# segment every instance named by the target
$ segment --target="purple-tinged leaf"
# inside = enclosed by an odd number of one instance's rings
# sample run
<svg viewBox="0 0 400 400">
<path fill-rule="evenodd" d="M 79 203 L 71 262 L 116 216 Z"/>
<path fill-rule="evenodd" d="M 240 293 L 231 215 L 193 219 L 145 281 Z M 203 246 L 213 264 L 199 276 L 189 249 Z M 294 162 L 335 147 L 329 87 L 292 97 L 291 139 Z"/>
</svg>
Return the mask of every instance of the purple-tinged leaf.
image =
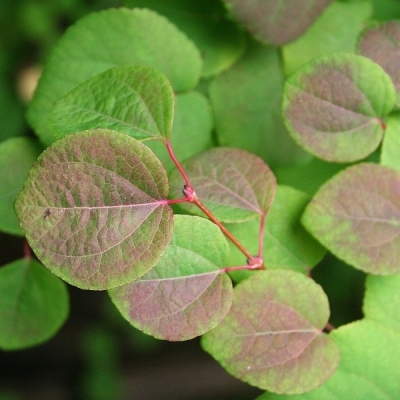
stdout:
<svg viewBox="0 0 400 400">
<path fill-rule="evenodd" d="M 222 222 L 235 222 L 247 220 L 267 212 L 275 195 L 277 185 L 275 177 L 270 169 L 262 159 L 246 151 L 237 149 L 219 147 L 208 150 L 188 160 L 182 164 L 190 179 L 192 185 L 198 197 L 211 212 Z M 175 169 L 170 176 L 171 192 L 175 197 L 181 196 L 183 183 L 182 177 Z M 189 203 L 182 203 L 182 208 L 195 214 L 204 215 L 197 207 Z"/>
<path fill-rule="evenodd" d="M 219 272 L 225 266 L 229 256 L 229 249 L 227 241 L 217 226 L 205 219 L 197 217 L 177 215 L 175 219 L 174 234 L 166 251 L 156 266 L 150 271 L 138 280 L 116 288 L 109 291 L 112 300 L 121 313 L 131 324 L 149 334 L 158 338 L 174 341 L 187 340 L 205 333 L 218 324 L 226 314 L 231 306 L 232 296 L 232 284 L 227 274 Z"/>
<path fill-rule="evenodd" d="M 366 29 L 362 35 L 358 46 L 360 54 L 371 59 L 382 67 L 386 71 L 393 81 L 397 94 L 397 104 L 400 104 L 400 72 L 399 68 L 400 58 L 400 20 L 393 20 L 373 25 Z"/>
<path fill-rule="evenodd" d="M 245 26 L 254 37 L 264 42 L 276 45 L 283 45 L 301 36 L 315 20 L 333 0 L 227 0 L 223 0 L 236 19 Z"/>
<path fill-rule="evenodd" d="M 334 254 L 356 268 L 372 274 L 383 275 L 393 274 L 400 271 L 400 172 L 377 164 L 363 163 L 345 169 L 332 178 L 321 187 L 304 212 L 302 221 L 308 231 Z"/>
<path fill-rule="evenodd" d="M 129 136 L 109 130 L 94 130 L 69 135 L 56 142 L 44 151 L 31 170 L 24 186 L 15 203 L 16 212 L 29 243 L 37 256 L 53 273 L 70 283 L 81 288 L 103 290 L 122 285 L 140 277 L 155 265 L 169 243 L 173 228 L 173 214 L 165 199 L 168 193 L 168 183 L 165 171 L 160 162 L 147 147 Z"/>
<path fill-rule="evenodd" d="M 339 360 L 339 353 L 336 344 L 322 330 L 329 319 L 329 307 L 327 298 L 321 287 L 311 279 L 293 271 L 272 270 L 259 272 L 235 286 L 231 310 L 221 324 L 203 336 L 202 345 L 226 370 L 236 377 L 250 384 L 273 392 L 293 394 L 306 392 L 322 384 L 336 370 Z"/>
<path fill-rule="evenodd" d="M 384 127 L 382 120 L 393 108 L 395 99 L 395 92 L 390 77 L 384 72 L 382 68 L 367 58 L 349 53 L 336 53 L 331 55 L 320 57 L 308 63 L 286 81 L 284 91 L 283 113 L 286 119 L 287 126 L 294 139 L 309 152 L 320 158 L 336 162 L 350 162 L 362 159 L 372 153 L 379 145 L 383 135 Z"/>
</svg>

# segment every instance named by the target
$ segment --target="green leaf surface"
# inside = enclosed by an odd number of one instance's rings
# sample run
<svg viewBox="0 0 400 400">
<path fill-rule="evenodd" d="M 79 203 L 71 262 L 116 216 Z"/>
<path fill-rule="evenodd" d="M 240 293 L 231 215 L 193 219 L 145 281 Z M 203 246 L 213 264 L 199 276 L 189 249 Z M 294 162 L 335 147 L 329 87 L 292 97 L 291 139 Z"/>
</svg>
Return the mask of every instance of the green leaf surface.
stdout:
<svg viewBox="0 0 400 400">
<path fill-rule="evenodd" d="M 0 230 L 10 234 L 23 236 L 24 234 L 20 227 L 18 219 L 14 211 L 13 204 L 16 197 L 23 185 L 30 168 L 41 152 L 42 149 L 37 141 L 31 138 L 22 137 L 12 138 L 0 143 Z"/>
<path fill-rule="evenodd" d="M 165 74 L 175 91 L 185 91 L 194 88 L 199 81 L 202 67 L 202 63 L 199 52 L 190 40 L 165 18 L 152 11 L 139 9 L 132 10 L 122 8 L 118 9 L 110 9 L 90 14 L 80 20 L 66 32 L 55 48 L 44 70 L 33 99 L 28 109 L 28 120 L 43 142 L 48 144 L 54 141 L 47 128 L 47 120 L 55 102 L 81 83 L 88 79 L 117 65 L 141 64 L 153 67 Z"/>
<path fill-rule="evenodd" d="M 175 106 L 173 126 L 170 141 L 175 154 L 179 161 L 183 161 L 213 146 L 213 139 L 212 135 L 213 125 L 213 117 L 211 107 L 207 98 L 199 92 L 193 91 L 191 92 L 178 94 L 175 98 Z M 145 143 L 156 155 L 162 162 L 164 167 L 169 173 L 175 166 L 164 144 L 159 141 L 153 141 L 147 140 Z"/>
<path fill-rule="evenodd" d="M 234 289 L 232 308 L 221 324 L 203 336 L 202 345 L 229 373 L 250 384 L 273 392 L 292 394 L 306 392 L 322 384 L 335 370 L 339 361 L 339 354 L 337 346 L 329 336 L 321 332 L 329 317 L 329 307 L 327 298 L 320 286 L 309 278 L 292 271 L 272 270 L 259 272 L 240 283 Z"/>
<path fill-rule="evenodd" d="M 285 165 L 309 156 L 291 138 L 284 124 L 281 110 L 283 85 L 284 79 L 278 50 L 250 40 L 246 54 L 228 70 L 215 78 L 210 85 L 209 91 L 214 113 L 217 138 L 220 145 L 241 148 L 262 157 L 270 166 Z"/>
<path fill-rule="evenodd" d="M 366 282 L 366 291 L 364 299 L 363 310 L 366 318 L 375 320 L 381 323 L 392 327 L 395 331 L 399 332 L 400 326 L 400 318 L 399 314 L 400 304 L 400 274 L 396 274 L 391 276 L 378 276 L 368 275 Z"/>
<path fill-rule="evenodd" d="M 302 35 L 332 1 L 333 0 L 271 0 L 267 1 L 259 0 L 223 0 L 235 18 L 246 27 L 253 36 L 259 40 L 279 46 L 287 43 Z"/>
<path fill-rule="evenodd" d="M 218 324 L 225 316 L 231 306 L 232 296 L 232 283 L 227 274 L 221 274 L 219 270 L 225 266 L 230 253 L 227 241 L 218 227 L 208 220 L 199 217 L 175 215 L 174 233 L 169 246 L 157 265 L 149 272 L 136 281 L 111 290 L 110 295 L 114 303 L 123 316 L 134 326 L 155 337 L 172 341 L 178 341 L 187 340 L 205 333 Z"/>
<path fill-rule="evenodd" d="M 373 19 L 378 20 L 387 20 L 398 19 L 400 16 L 400 9 L 398 0 L 372 0 L 373 5 L 374 9 Z"/>
<path fill-rule="evenodd" d="M 379 400 L 397 400 L 400 389 L 400 378 L 398 366 L 398 360 L 400 356 L 400 349 L 399 345 L 400 335 L 389 330 L 379 323 L 367 320 L 361 320 L 332 331 L 331 336 L 339 346 L 341 357 L 338 369 L 332 377 L 328 379 L 324 385 L 308 393 L 292 396 L 279 395 L 267 393 L 257 398 L 257 400 L 341 400 L 345 399 L 360 400 L 370 399 Z"/>
<path fill-rule="evenodd" d="M 382 120 L 393 108 L 395 99 L 395 92 L 390 77 L 375 63 L 364 57 L 348 53 L 336 53 L 331 55 L 319 57 L 310 62 L 289 78 L 285 83 L 283 109 L 287 127 L 295 140 L 313 155 L 326 160 L 336 162 L 350 162 L 362 159 L 372 153 L 379 145 L 383 135 L 384 127 Z"/>
<path fill-rule="evenodd" d="M 381 149 L 380 158 L 380 163 L 385 166 L 395 169 L 400 172 L 400 160 L 399 156 L 400 142 L 400 114 L 394 114 L 389 116 L 386 124 L 387 126 L 383 140 Z"/>
<path fill-rule="evenodd" d="M 242 150 L 219 147 L 211 149 L 191 158 L 182 164 L 200 201 L 222 222 L 236 222 L 250 219 L 267 212 L 274 197 L 276 189 L 276 182 L 275 177 L 267 165 L 257 156 Z M 176 168 L 170 175 L 171 193 L 174 197 L 182 197 L 182 177 Z M 189 203 L 181 203 L 183 209 L 193 213 L 204 216 L 201 210 Z"/>
<path fill-rule="evenodd" d="M 171 85 L 163 74 L 154 68 L 136 65 L 137 66 L 120 66 L 112 68 L 86 81 L 78 86 L 56 102 L 49 118 L 49 130 L 55 137 L 60 138 L 70 133 L 97 128 L 106 128 L 130 135 L 138 140 L 150 138 L 164 140 L 169 140 L 172 128 L 174 105 L 174 95 Z"/>
<path fill-rule="evenodd" d="M 398 66 L 400 61 L 400 20 L 394 20 L 376 24 L 376 23 L 365 29 L 360 39 L 358 46 L 359 53 L 364 56 L 369 58 L 381 66 L 388 74 L 391 78 L 395 87 L 397 95 L 396 100 L 396 105 L 400 107 L 400 74 Z"/>
<path fill-rule="evenodd" d="M 287 76 L 292 74 L 307 62 L 316 57 L 340 51 L 356 53 L 357 41 L 360 33 L 365 25 L 365 21 L 370 18 L 373 10 L 372 5 L 369 1 L 354 2 L 345 3 L 338 1 L 333 1 L 325 10 L 309 29 L 300 37 L 296 40 L 282 48 L 282 52 L 285 72 Z"/>
<path fill-rule="evenodd" d="M 168 194 L 168 183 L 165 171 L 159 161 L 147 147 L 127 135 L 107 130 L 92 130 L 69 135 L 55 143 L 45 150 L 29 173 L 27 180 L 15 203 L 15 208 L 30 245 L 43 264 L 59 277 L 80 288 L 101 290 L 108 289 L 133 281 L 151 269 L 157 262 L 169 243 L 173 228 L 173 214 L 165 199 Z"/>
<path fill-rule="evenodd" d="M 226 11 L 223 6 L 219 1 L 200 0 L 195 1 L 191 0 L 170 0 L 166 1 L 152 0 L 123 0 L 124 6 L 150 8 L 165 16 L 189 37 L 199 49 L 203 58 L 203 65 L 202 76 L 207 77 L 217 74 L 231 66 L 243 52 L 245 47 L 244 35 L 235 22 L 225 18 Z"/>
<path fill-rule="evenodd" d="M 368 273 L 383 275 L 393 274 L 400 271 L 399 261 L 400 257 L 400 173 L 390 168 L 371 163 L 362 163 L 343 170 L 323 185 L 307 207 L 303 215 L 302 221 L 308 231 L 335 255 L 351 265 Z"/>
<path fill-rule="evenodd" d="M 40 344 L 53 336 L 66 320 L 69 310 L 68 293 L 65 284 L 35 260 L 21 259 L 6 265 L 0 268 L 0 317 L 1 321 L 0 338 L 0 347 L 4 350 L 15 350 Z"/>
<path fill-rule="evenodd" d="M 326 251 L 303 227 L 300 222 L 300 218 L 310 199 L 308 195 L 293 188 L 279 185 L 273 202 L 266 218 L 263 245 L 263 255 L 264 263 L 267 269 L 292 269 L 298 272 L 306 273 L 321 260 Z M 240 223 L 225 225 L 228 229 L 251 254 L 258 254 L 259 219 L 253 220 Z M 245 264 L 244 255 L 230 242 L 231 252 L 229 266 L 241 265 Z M 230 273 L 236 281 L 255 272 L 248 271 L 238 271 Z"/>
</svg>

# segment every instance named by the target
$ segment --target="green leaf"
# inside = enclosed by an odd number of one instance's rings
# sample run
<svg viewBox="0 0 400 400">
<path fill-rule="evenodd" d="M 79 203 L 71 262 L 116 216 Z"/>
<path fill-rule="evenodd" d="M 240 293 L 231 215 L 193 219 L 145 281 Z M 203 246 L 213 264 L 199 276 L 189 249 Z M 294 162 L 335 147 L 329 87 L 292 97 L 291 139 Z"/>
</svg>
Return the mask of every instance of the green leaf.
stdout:
<svg viewBox="0 0 400 400">
<path fill-rule="evenodd" d="M 354 267 L 369 273 L 381 275 L 393 274 L 400 271 L 399 256 L 400 234 L 400 173 L 390 168 L 371 163 L 363 163 L 348 168 L 338 174 L 323 185 L 307 207 L 303 215 L 302 221 L 308 231 L 335 255 Z"/>
<path fill-rule="evenodd" d="M 309 200 L 309 196 L 304 193 L 292 188 L 279 185 L 273 202 L 266 218 L 263 245 L 263 255 L 264 263 L 267 269 L 292 269 L 298 272 L 306 273 L 321 260 L 326 251 L 301 225 L 300 218 Z M 258 254 L 259 219 L 233 224 L 225 224 L 228 229 L 251 254 Z M 231 255 L 228 266 L 243 265 L 245 261 L 243 254 L 231 243 Z M 239 271 L 230 273 L 236 280 L 254 273 L 249 271 Z"/>
<path fill-rule="evenodd" d="M 251 41 L 245 54 L 239 61 L 228 70 L 214 79 L 211 83 L 209 90 L 215 118 L 217 138 L 221 146 L 235 147 L 247 150 L 261 157 L 271 166 L 288 164 L 309 157 L 291 138 L 284 124 L 281 110 L 283 83 L 284 79 L 278 49 Z"/>
<path fill-rule="evenodd" d="M 232 284 L 227 274 L 220 273 L 220 269 L 225 267 L 229 254 L 228 243 L 217 226 L 204 218 L 176 215 L 175 220 L 175 226 L 174 233 L 169 246 L 157 265 L 149 272 L 138 280 L 110 291 L 110 295 L 114 303 L 123 316 L 134 326 L 155 337 L 173 341 L 187 340 L 205 333 L 218 324 L 225 316 L 231 306 L 232 296 Z"/>
<path fill-rule="evenodd" d="M 179 161 L 183 161 L 211 147 L 213 143 L 212 131 L 213 127 L 213 119 L 211 107 L 207 98 L 199 92 L 194 91 L 186 93 L 178 94 L 175 98 L 176 104 L 174 114 L 172 133 L 170 141 L 175 154 Z M 156 155 L 162 162 L 164 167 L 169 173 L 175 166 L 163 142 L 157 141 L 149 141 L 144 142 Z"/>
<path fill-rule="evenodd" d="M 397 96 L 396 99 L 396 105 L 400 107 L 400 73 L 398 67 L 398 61 L 400 57 L 400 20 L 394 20 L 386 22 L 372 25 L 364 31 L 360 39 L 358 46 L 359 53 L 364 56 L 369 58 L 381 66 L 388 74 L 391 78 L 395 87 Z"/>
<path fill-rule="evenodd" d="M 199 51 L 188 38 L 166 19 L 150 10 L 140 9 L 130 10 L 122 8 L 120 9 L 110 9 L 90 14 L 80 20 L 66 32 L 55 48 L 47 64 L 28 110 L 28 120 L 42 140 L 46 145 L 54 141 L 47 128 L 47 121 L 55 101 L 61 98 L 78 85 L 88 79 L 117 65 L 141 64 L 153 67 L 165 74 L 175 91 L 186 91 L 195 87 L 199 81 L 202 65 Z"/>
<path fill-rule="evenodd" d="M 29 259 L 20 259 L 0 268 L 0 317 L 1 321 L 0 338 L 0 348 L 7 350 L 14 350 L 37 345 L 51 338 L 65 322 L 69 311 L 68 294 L 65 284 L 36 261 Z"/>
<path fill-rule="evenodd" d="M 39 155 L 42 150 L 37 141 L 33 139 L 25 137 L 12 138 L 0 143 L 0 186 L 2 189 L 0 192 L 0 230 L 10 234 L 24 236 L 23 232 L 20 227 L 19 222 L 13 208 L 14 201 L 18 193 L 22 187 L 30 168 Z"/>
<path fill-rule="evenodd" d="M 165 16 L 189 37 L 199 49 L 203 57 L 203 65 L 202 76 L 207 77 L 217 74 L 231 66 L 243 52 L 245 47 L 244 35 L 235 22 L 225 18 L 226 11 L 220 2 L 205 0 L 169 0 L 165 2 L 157 0 L 124 0 L 123 4 L 130 7 L 141 7 L 150 8 Z"/>
<path fill-rule="evenodd" d="M 282 45 L 291 41 L 302 35 L 307 29 L 331 2 L 333 0 L 271 0 L 267 1 L 253 0 L 224 0 L 225 4 L 236 19 L 245 26 L 254 37 L 262 41 L 276 45 Z"/>
<path fill-rule="evenodd" d="M 337 53 L 320 57 L 310 62 L 289 78 L 285 84 L 283 110 L 287 126 L 294 139 L 309 152 L 318 157 L 329 161 L 340 162 L 351 162 L 364 158 L 373 152 L 379 145 L 383 135 L 384 127 L 382 120 L 393 108 L 395 97 L 394 87 L 389 76 L 376 64 L 367 58 L 349 53 Z"/>
<path fill-rule="evenodd" d="M 56 102 L 49 118 L 49 129 L 58 139 L 68 134 L 88 129 L 105 128 L 128 134 L 138 140 L 151 138 L 165 141 L 169 139 L 172 127 L 174 104 L 174 93 L 166 77 L 153 67 L 138 66 L 120 66 L 112 68 L 86 81 L 78 86 Z"/>
<path fill-rule="evenodd" d="M 373 20 L 387 20 L 398 19 L 400 16 L 400 9 L 398 0 L 372 0 L 372 1 L 374 7 L 374 11 Z"/>
<path fill-rule="evenodd" d="M 285 72 L 287 76 L 291 75 L 307 62 L 316 57 L 340 51 L 343 52 L 356 52 L 357 41 L 360 33 L 365 25 L 365 21 L 371 17 L 372 11 L 372 4 L 368 1 L 345 3 L 339 1 L 335 1 L 329 5 L 321 15 L 309 29 L 300 37 L 295 41 L 283 47 L 282 52 Z"/>
<path fill-rule="evenodd" d="M 366 291 L 364 299 L 363 310 L 366 318 L 375 320 L 391 327 L 396 331 L 399 332 L 400 324 L 399 307 L 400 309 L 400 274 L 389 276 L 376 276 L 368 275 L 366 282 Z"/>
<path fill-rule="evenodd" d="M 267 212 L 274 197 L 276 189 L 276 180 L 271 170 L 259 157 L 242 150 L 218 147 L 208 150 L 182 163 L 184 169 L 190 178 L 191 183 L 200 201 L 222 222 L 236 222 L 250 219 Z M 170 175 L 171 192 L 174 197 L 181 197 L 183 182 L 179 172 L 176 168 Z M 188 203 L 182 203 L 182 208 L 195 214 L 204 215 L 198 207 Z"/>
<path fill-rule="evenodd" d="M 92 130 L 69 135 L 53 144 L 43 152 L 29 174 L 25 184 L 15 203 L 15 208 L 30 245 L 43 264 L 59 277 L 80 288 L 102 290 L 122 285 L 140 277 L 156 264 L 170 241 L 173 227 L 173 213 L 165 200 L 168 193 L 168 183 L 165 171 L 159 161 L 147 147 L 127 135 L 107 130 Z"/>
<path fill-rule="evenodd" d="M 335 370 L 339 361 L 339 353 L 336 345 L 329 336 L 321 332 L 329 317 L 329 307 L 327 298 L 319 285 L 309 278 L 292 271 L 272 270 L 259 272 L 235 286 L 231 310 L 221 324 L 203 336 L 202 345 L 229 373 L 244 381 L 260 388 L 279 393 L 302 393 L 321 385 Z"/>
<path fill-rule="evenodd" d="M 283 396 L 267 393 L 257 398 L 257 400 L 341 400 L 345 399 L 360 400 L 370 399 L 379 400 L 396 400 L 400 391 L 398 364 L 400 353 L 399 343 L 400 335 L 387 329 L 382 325 L 373 321 L 361 320 L 332 331 L 331 336 L 339 346 L 341 357 L 340 363 L 337 371 L 323 386 L 303 395 L 291 396 Z"/>
<path fill-rule="evenodd" d="M 400 172 L 400 161 L 399 157 L 400 139 L 400 115 L 394 114 L 388 117 L 387 124 L 387 128 L 383 140 L 381 149 L 380 162 L 382 165 L 393 168 Z"/>
</svg>

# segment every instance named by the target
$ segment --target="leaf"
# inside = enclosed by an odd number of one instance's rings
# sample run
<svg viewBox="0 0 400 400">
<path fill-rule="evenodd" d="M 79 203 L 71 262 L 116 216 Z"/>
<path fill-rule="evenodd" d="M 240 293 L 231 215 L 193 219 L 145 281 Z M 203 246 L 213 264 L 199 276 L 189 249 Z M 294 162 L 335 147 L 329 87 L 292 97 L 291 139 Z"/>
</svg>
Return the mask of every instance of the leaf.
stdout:
<svg viewBox="0 0 400 400">
<path fill-rule="evenodd" d="M 400 209 L 400 173 L 390 168 L 371 163 L 362 163 L 348 168 L 339 173 L 323 185 L 307 207 L 303 215 L 302 221 L 307 230 L 335 255 L 351 265 L 368 273 L 383 275 L 393 274 L 400 271 L 399 257 Z"/>
<path fill-rule="evenodd" d="M 307 62 L 316 57 L 336 52 L 356 52 L 357 42 L 360 33 L 365 26 L 365 22 L 370 18 L 373 11 L 372 5 L 369 1 L 355 2 L 346 2 L 334 1 L 327 7 L 321 15 L 307 31 L 296 40 L 283 47 L 282 52 L 286 76 L 290 75 L 296 71 Z"/>
<path fill-rule="evenodd" d="M 400 20 L 394 20 L 392 21 L 386 21 L 382 23 L 376 23 L 365 29 L 359 41 L 358 48 L 359 53 L 364 56 L 369 58 L 381 66 L 391 78 L 395 87 L 397 96 L 396 101 L 398 107 L 400 104 L 400 73 L 398 69 L 398 65 L 400 61 Z"/>
<path fill-rule="evenodd" d="M 15 350 L 37 345 L 51 338 L 65 322 L 69 312 L 68 293 L 64 283 L 44 268 L 41 264 L 34 260 L 20 259 L 0 268 L 0 317 L 1 321 L 0 338 L 0 348 L 7 350 Z"/>
<path fill-rule="evenodd" d="M 267 1 L 257 0 L 224 0 L 225 4 L 236 19 L 247 28 L 252 35 L 259 40 L 279 46 L 287 43 L 302 35 L 307 29 L 331 2 L 333 0 L 271 0 Z"/>
<path fill-rule="evenodd" d="M 379 400 L 396 400 L 400 390 L 398 364 L 400 353 L 398 343 L 400 338 L 399 334 L 386 329 L 383 325 L 369 320 L 361 320 L 341 327 L 333 331 L 330 335 L 339 346 L 341 357 L 339 367 L 333 376 L 327 380 L 324 385 L 306 394 L 294 396 L 284 396 L 267 393 L 257 398 L 257 400 L 339 400 L 345 399 L 360 400 L 370 399 Z"/>
<path fill-rule="evenodd" d="M 114 303 L 123 316 L 134 326 L 155 337 L 173 341 L 187 340 L 205 333 L 218 324 L 224 317 L 230 308 L 232 299 L 232 284 L 227 274 L 220 273 L 220 269 L 225 267 L 229 254 L 228 243 L 217 226 L 204 218 L 176 215 L 175 220 L 175 226 L 174 233 L 169 246 L 157 265 L 149 272 L 138 280 L 110 291 L 110 295 Z"/>
<path fill-rule="evenodd" d="M 213 138 L 212 134 L 213 126 L 213 117 L 211 107 L 207 98 L 199 92 L 194 91 L 186 93 L 179 94 L 175 96 L 176 104 L 174 114 L 174 119 L 170 143 L 178 160 L 183 161 L 211 147 L 213 143 Z M 164 167 L 169 173 L 175 166 L 163 142 L 157 141 L 153 141 L 147 140 L 145 143 L 156 155 L 162 162 Z"/>
<path fill-rule="evenodd" d="M 345 53 L 337 53 L 320 57 L 307 64 L 285 82 L 283 110 L 287 126 L 293 138 L 303 147 L 313 155 L 326 160 L 336 162 L 351 162 L 364 158 L 373 152 L 378 146 L 383 136 L 384 127 L 382 120 L 393 108 L 395 95 L 394 88 L 389 76 L 376 64 L 364 57 Z"/>
<path fill-rule="evenodd" d="M 66 32 L 54 49 L 41 78 L 33 99 L 28 108 L 28 118 L 29 122 L 44 143 L 48 144 L 54 141 L 47 128 L 47 120 L 55 102 L 84 81 L 117 65 L 124 65 L 141 64 L 153 67 L 165 74 L 175 91 L 186 91 L 194 88 L 199 81 L 202 65 L 199 51 L 188 38 L 166 19 L 150 10 L 140 9 L 130 10 L 122 8 L 110 9 L 90 14 L 80 20 Z"/>
<path fill-rule="evenodd" d="M 23 232 L 19 226 L 19 222 L 13 208 L 13 203 L 18 193 L 21 189 L 25 180 L 29 170 L 36 159 L 42 150 L 37 141 L 31 138 L 23 137 L 12 138 L 0 143 L 0 186 L 2 189 L 0 192 L 0 229 L 10 234 L 23 236 Z"/>
<path fill-rule="evenodd" d="M 389 276 L 376 276 L 368 275 L 366 282 L 366 291 L 364 299 L 363 310 L 366 318 L 374 320 L 391 327 L 397 332 L 399 332 L 400 324 L 399 310 L 400 304 L 400 274 Z"/>
<path fill-rule="evenodd" d="M 211 212 L 222 222 L 235 222 L 249 219 L 267 212 L 274 197 L 276 189 L 276 181 L 271 169 L 259 158 L 243 150 L 220 147 L 211 149 L 191 158 L 182 164 L 198 197 Z M 171 192 L 174 197 L 182 197 L 182 177 L 178 171 L 174 170 L 170 176 Z M 182 203 L 182 208 L 195 214 L 204 215 L 197 207 L 189 203 Z"/>
<path fill-rule="evenodd" d="M 203 336 L 202 345 L 229 373 L 250 384 L 273 392 L 293 394 L 308 391 L 322 384 L 335 370 L 339 361 L 339 353 L 336 345 L 329 336 L 321 332 L 329 317 L 329 307 L 327 298 L 320 286 L 309 278 L 292 271 L 276 270 L 258 272 L 235 287 L 231 309 L 221 324 Z"/>
<path fill-rule="evenodd" d="M 301 225 L 300 218 L 309 200 L 309 196 L 304 193 L 292 188 L 279 185 L 274 200 L 266 217 L 263 246 L 264 253 L 263 255 L 264 263 L 267 269 L 291 269 L 305 274 L 321 260 L 326 251 Z M 259 219 L 240 223 L 225 225 L 228 229 L 251 254 L 258 254 Z M 230 242 L 231 256 L 227 266 L 243 265 L 245 261 L 243 254 Z M 255 273 L 249 271 L 238 271 L 230 274 L 236 279 Z"/>
<path fill-rule="evenodd" d="M 207 0 L 194 1 L 190 0 L 170 0 L 167 2 L 161 2 L 158 0 L 124 0 L 123 4 L 130 7 L 141 7 L 150 8 L 166 17 L 192 40 L 201 52 L 203 59 L 203 65 L 202 76 L 207 77 L 215 75 L 228 68 L 238 59 L 243 52 L 245 47 L 244 35 L 235 22 L 227 19 L 225 9 L 221 3 Z"/>
<path fill-rule="evenodd" d="M 210 98 L 214 113 L 217 138 L 221 146 L 235 147 L 247 150 L 261 157 L 271 166 L 290 164 L 296 161 L 309 157 L 291 138 L 284 124 L 281 110 L 284 78 L 279 53 L 277 49 L 254 41 L 250 41 L 246 52 L 242 58 L 228 70 L 212 80 L 209 88 Z"/>
<path fill-rule="evenodd" d="M 55 274 L 75 286 L 86 289 L 105 290 L 124 284 L 140 277 L 155 265 L 169 243 L 172 234 L 173 224 L 172 212 L 165 199 L 168 193 L 168 181 L 161 163 L 147 147 L 127 135 L 107 130 L 92 130 L 69 135 L 47 148 L 29 173 L 27 180 L 15 203 L 15 208 L 30 245 L 40 260 Z"/>
<path fill-rule="evenodd" d="M 59 139 L 68 134 L 87 129 L 106 128 L 127 134 L 138 140 L 153 138 L 165 141 L 169 139 L 172 127 L 174 104 L 174 93 L 166 77 L 154 68 L 136 65 L 137 66 L 120 66 L 112 68 L 86 81 L 78 86 L 56 102 L 49 118 L 49 131 Z"/>
<path fill-rule="evenodd" d="M 395 169 L 400 172 L 400 162 L 398 154 L 398 151 L 400 147 L 400 115 L 394 114 L 388 117 L 387 124 L 387 128 L 383 139 L 380 156 L 380 163 L 385 166 Z"/>
</svg>

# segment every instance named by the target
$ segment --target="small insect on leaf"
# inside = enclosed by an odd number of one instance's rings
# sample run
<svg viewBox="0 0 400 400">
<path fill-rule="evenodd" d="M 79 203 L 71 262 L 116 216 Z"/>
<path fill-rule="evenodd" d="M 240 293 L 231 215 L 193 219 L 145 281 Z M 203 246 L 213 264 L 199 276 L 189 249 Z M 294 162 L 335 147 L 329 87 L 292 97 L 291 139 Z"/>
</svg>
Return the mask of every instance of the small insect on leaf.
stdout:
<svg viewBox="0 0 400 400">
<path fill-rule="evenodd" d="M 45 218 L 49 217 L 52 213 L 52 211 L 48 208 L 46 208 L 44 212 L 44 218 Z"/>
</svg>

